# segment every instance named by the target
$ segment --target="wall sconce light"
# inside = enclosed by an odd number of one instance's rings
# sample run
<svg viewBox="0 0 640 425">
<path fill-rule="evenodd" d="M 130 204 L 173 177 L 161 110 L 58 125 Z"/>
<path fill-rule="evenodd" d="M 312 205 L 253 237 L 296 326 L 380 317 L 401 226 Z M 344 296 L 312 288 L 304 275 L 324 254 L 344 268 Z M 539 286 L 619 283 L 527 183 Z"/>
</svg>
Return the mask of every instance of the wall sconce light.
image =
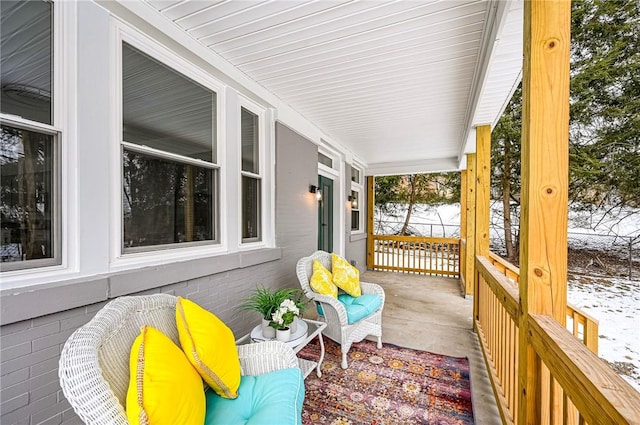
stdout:
<svg viewBox="0 0 640 425">
<path fill-rule="evenodd" d="M 358 207 L 357 196 L 350 196 L 352 195 L 348 196 L 348 200 L 351 204 L 351 208 L 353 209 L 357 209 Z"/>
<path fill-rule="evenodd" d="M 315 194 L 316 198 L 316 200 L 320 201 L 322 198 L 322 192 L 319 187 L 314 185 L 310 185 L 309 190 L 309 192 Z"/>
</svg>

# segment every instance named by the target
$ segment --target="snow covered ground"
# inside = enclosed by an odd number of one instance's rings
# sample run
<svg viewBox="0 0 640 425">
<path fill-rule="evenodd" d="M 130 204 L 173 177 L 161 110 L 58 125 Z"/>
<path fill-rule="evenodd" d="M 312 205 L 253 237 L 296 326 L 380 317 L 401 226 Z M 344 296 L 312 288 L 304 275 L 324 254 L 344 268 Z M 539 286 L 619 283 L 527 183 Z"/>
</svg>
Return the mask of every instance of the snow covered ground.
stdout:
<svg viewBox="0 0 640 425">
<path fill-rule="evenodd" d="M 640 392 L 640 278 L 634 276 L 634 280 L 578 275 L 570 275 L 568 285 L 568 302 L 580 308 L 599 321 L 599 356 L 611 364 L 617 372 Z M 609 235 L 615 233 L 621 236 L 634 237 L 640 235 L 640 212 L 631 210 L 620 211 L 617 218 L 608 218 L 601 213 L 569 212 L 569 231 L 597 235 Z M 458 204 L 436 206 L 416 205 L 411 218 L 411 228 L 416 234 L 455 237 L 459 236 L 460 209 Z M 398 231 L 402 227 L 406 209 L 401 207 L 394 214 L 376 217 L 376 223 L 382 221 L 383 225 L 377 229 L 378 233 Z M 592 238 L 606 245 L 598 247 L 596 242 L 592 248 L 606 250 L 610 248 L 606 238 Z"/>
<path fill-rule="evenodd" d="M 606 279 L 598 277 L 580 276 L 570 276 L 567 297 L 568 301 L 599 321 L 599 356 L 611 364 L 618 373 L 640 391 L 640 282 L 614 278 Z"/>
</svg>

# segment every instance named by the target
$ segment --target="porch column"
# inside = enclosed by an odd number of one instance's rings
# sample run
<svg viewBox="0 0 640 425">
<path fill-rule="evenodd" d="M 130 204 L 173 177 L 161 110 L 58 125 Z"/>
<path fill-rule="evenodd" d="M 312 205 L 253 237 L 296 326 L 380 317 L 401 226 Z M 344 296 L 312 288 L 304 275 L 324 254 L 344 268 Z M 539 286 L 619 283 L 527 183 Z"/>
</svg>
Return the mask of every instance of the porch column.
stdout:
<svg viewBox="0 0 640 425">
<path fill-rule="evenodd" d="M 519 401 L 518 424 L 538 424 L 542 422 L 535 409 L 547 397 L 541 396 L 539 383 L 541 368 L 534 351 L 528 343 L 530 313 L 550 315 L 564 326 L 566 314 L 568 170 L 569 85 L 570 32 L 571 10 L 570 0 L 547 1 L 543 0 L 532 0 L 524 2 L 524 52 L 522 130 L 522 173 L 520 243 L 520 279 L 519 290 L 522 316 L 519 328 Z M 562 406 L 554 402 L 553 411 L 561 414 Z"/>
<path fill-rule="evenodd" d="M 466 290 L 466 282 L 469 278 L 465 267 L 466 265 L 466 258 L 467 218 L 466 210 L 467 196 L 467 171 L 462 169 L 460 179 L 461 183 L 460 194 L 460 255 L 459 259 L 460 279 L 460 284 L 461 292 L 464 297 L 467 293 Z"/>
<path fill-rule="evenodd" d="M 366 176 L 367 194 L 367 261 L 367 269 L 373 270 L 374 266 L 374 242 L 373 238 L 374 230 L 374 209 L 375 197 L 374 184 L 375 176 Z"/>
<path fill-rule="evenodd" d="M 489 214 L 490 206 L 490 163 L 491 141 L 491 130 L 490 125 L 476 126 L 476 190 L 475 194 L 476 198 L 475 213 L 475 254 L 473 260 L 473 272 L 474 315 L 476 321 L 479 317 L 479 299 L 478 295 L 479 291 L 479 280 L 478 275 L 475 271 L 475 256 L 489 257 L 489 226 L 490 218 Z"/>
<path fill-rule="evenodd" d="M 475 195 L 476 191 L 476 153 L 471 154 L 467 154 L 466 191 L 466 239 L 465 274 L 465 295 L 474 295 L 475 263 L 475 231 L 476 199 Z M 476 313 L 474 309 L 474 318 Z"/>
</svg>

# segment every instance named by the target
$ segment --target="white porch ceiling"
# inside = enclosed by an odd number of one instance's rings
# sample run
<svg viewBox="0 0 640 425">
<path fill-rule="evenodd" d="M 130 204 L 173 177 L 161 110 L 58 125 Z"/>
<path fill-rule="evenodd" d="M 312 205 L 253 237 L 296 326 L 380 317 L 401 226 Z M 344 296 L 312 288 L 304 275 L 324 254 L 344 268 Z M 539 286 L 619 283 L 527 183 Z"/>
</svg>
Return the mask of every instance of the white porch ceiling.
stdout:
<svg viewBox="0 0 640 425">
<path fill-rule="evenodd" d="M 460 0 L 428 1 L 345 1 L 341 0 L 295 1 L 290 0 L 250 1 L 145 0 L 159 13 L 272 93 L 310 121 L 367 165 L 368 174 L 388 174 L 456 169 L 463 162 L 464 152 L 474 151 L 473 126 L 480 124 L 495 124 L 519 78 L 522 61 L 522 1 Z"/>
</svg>

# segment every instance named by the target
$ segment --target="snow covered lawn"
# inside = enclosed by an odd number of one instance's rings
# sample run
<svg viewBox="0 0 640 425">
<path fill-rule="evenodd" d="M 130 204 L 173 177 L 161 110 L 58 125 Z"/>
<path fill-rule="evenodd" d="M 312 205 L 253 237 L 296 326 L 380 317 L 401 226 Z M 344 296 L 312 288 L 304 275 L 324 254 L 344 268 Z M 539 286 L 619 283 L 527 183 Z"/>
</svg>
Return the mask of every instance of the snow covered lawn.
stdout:
<svg viewBox="0 0 640 425">
<path fill-rule="evenodd" d="M 624 378 L 640 392 L 640 282 L 614 278 L 605 278 L 577 275 L 569 276 L 567 299 L 570 303 L 580 308 L 599 321 L 599 356 L 606 361 Z"/>
</svg>

